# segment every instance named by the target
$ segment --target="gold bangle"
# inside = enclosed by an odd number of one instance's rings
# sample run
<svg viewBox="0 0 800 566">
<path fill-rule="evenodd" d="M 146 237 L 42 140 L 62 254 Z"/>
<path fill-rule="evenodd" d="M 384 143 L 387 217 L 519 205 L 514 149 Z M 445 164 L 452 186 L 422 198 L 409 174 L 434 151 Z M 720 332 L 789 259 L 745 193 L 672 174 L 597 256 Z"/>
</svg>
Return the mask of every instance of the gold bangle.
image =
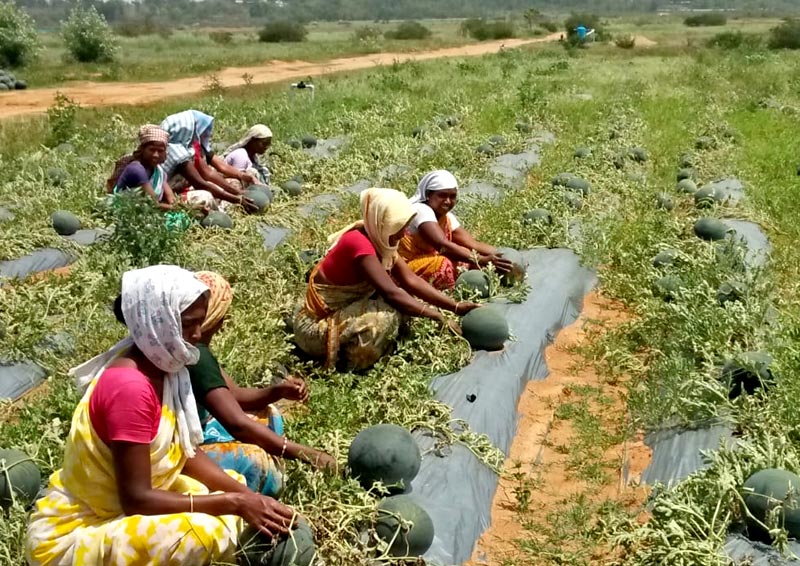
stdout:
<svg viewBox="0 0 800 566">
<path fill-rule="evenodd" d="M 190 513 L 194 513 L 193 496 L 194 495 L 190 493 L 189 495 L 190 501 Z"/>
<path fill-rule="evenodd" d="M 280 458 L 283 459 L 286 449 L 288 440 L 285 436 L 284 438 L 283 445 L 281 453 Z"/>
</svg>

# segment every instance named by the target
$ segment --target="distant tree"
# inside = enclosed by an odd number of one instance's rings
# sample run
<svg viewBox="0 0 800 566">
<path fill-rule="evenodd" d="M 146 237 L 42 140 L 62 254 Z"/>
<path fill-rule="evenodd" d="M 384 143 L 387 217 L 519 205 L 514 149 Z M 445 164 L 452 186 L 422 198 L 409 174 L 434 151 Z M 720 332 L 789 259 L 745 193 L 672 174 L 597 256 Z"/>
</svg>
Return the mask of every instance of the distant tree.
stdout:
<svg viewBox="0 0 800 566">
<path fill-rule="evenodd" d="M 79 4 L 72 9 L 67 20 L 62 23 L 61 34 L 68 50 L 74 59 L 80 62 L 107 62 L 113 60 L 118 48 L 117 40 L 105 19 L 93 6 L 86 8 Z"/>
<path fill-rule="evenodd" d="M 21 66 L 33 59 L 40 46 L 36 32 L 35 24 L 30 16 L 15 6 L 13 2 L 0 2 L 0 65 L 12 67 Z"/>
</svg>

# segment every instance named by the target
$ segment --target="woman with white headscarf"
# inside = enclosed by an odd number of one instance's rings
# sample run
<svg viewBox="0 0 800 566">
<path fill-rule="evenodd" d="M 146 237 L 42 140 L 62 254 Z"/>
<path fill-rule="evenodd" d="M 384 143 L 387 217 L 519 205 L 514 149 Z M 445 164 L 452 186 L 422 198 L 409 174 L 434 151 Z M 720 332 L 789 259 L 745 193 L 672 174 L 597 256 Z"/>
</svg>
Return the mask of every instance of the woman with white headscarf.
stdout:
<svg viewBox="0 0 800 566">
<path fill-rule="evenodd" d="M 328 237 L 330 247 L 324 258 L 315 266 L 310 275 L 305 301 L 296 308 L 293 324 L 296 343 L 307 355 L 326 359 L 326 367 L 333 368 L 341 354 L 349 369 L 366 369 L 375 364 L 391 347 L 397 335 L 402 319 L 410 316 L 423 317 L 442 322 L 448 321 L 436 307 L 463 315 L 480 305 L 470 302 L 457 302 L 434 288 L 413 273 L 398 253 L 398 244 L 415 213 L 407 198 L 397 190 L 372 188 L 362 192 L 360 198 L 362 219 Z M 458 325 L 448 323 L 453 330 L 458 331 Z"/>
<path fill-rule="evenodd" d="M 269 186 L 271 174 L 268 168 L 259 162 L 259 156 L 264 154 L 269 148 L 272 142 L 273 135 L 271 129 L 262 124 L 257 124 L 251 128 L 241 140 L 227 148 L 224 153 L 224 162 L 236 170 L 251 174 L 259 183 Z"/>
<path fill-rule="evenodd" d="M 494 247 L 476 240 L 461 224 L 452 211 L 457 201 L 458 184 L 456 178 L 447 170 L 436 170 L 425 175 L 419 183 L 415 195 L 409 200 L 416 214 L 399 245 L 399 252 L 413 272 L 439 289 L 445 290 L 454 288 L 457 275 L 457 268 L 461 266 L 471 269 L 480 268 L 492 263 L 499 273 L 508 273 L 513 267 L 512 262 L 499 256 Z"/>
<path fill-rule="evenodd" d="M 66 445 L 63 467 L 52 475 L 45 495 L 37 503 L 28 528 L 26 547 L 28 565 L 101 564 L 125 566 L 166 564 L 191 565 L 233 560 L 238 538 L 244 527 L 243 519 L 267 534 L 286 533 L 292 524 L 293 511 L 273 499 L 254 493 L 215 464 L 198 448 L 203 436 L 186 366 L 198 362 L 199 351 L 191 344 L 199 338 L 206 313 L 208 288 L 187 271 L 174 266 L 155 266 L 123 274 L 121 308 L 131 334 L 105 353 L 70 371 L 84 394 L 75 411 Z"/>
</svg>

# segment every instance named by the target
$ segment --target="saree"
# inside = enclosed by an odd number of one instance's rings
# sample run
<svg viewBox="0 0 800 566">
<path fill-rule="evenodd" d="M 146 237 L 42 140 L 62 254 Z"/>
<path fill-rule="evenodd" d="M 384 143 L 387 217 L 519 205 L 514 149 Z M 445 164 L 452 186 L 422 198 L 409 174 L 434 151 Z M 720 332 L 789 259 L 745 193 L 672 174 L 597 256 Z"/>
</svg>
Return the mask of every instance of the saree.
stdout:
<svg viewBox="0 0 800 566">
<path fill-rule="evenodd" d="M 341 354 L 351 369 L 365 369 L 372 366 L 389 351 L 397 336 L 401 322 L 401 315 L 381 298 L 371 299 L 375 288 L 368 282 L 344 286 L 322 284 L 315 282 L 320 263 L 313 269 L 309 280 L 305 301 L 296 307 L 293 319 L 295 341 L 304 352 L 313 357 L 326 359 L 325 368 L 334 368 Z"/>
<path fill-rule="evenodd" d="M 119 500 L 111 451 L 99 437 L 92 426 L 89 413 L 89 400 L 96 384 L 96 378 L 90 385 L 75 411 L 66 447 L 63 468 L 52 474 L 46 493 L 37 503 L 30 520 L 26 542 L 26 555 L 29 566 L 105 565 L 126 566 L 186 565 L 205 564 L 220 560 L 233 561 L 238 538 L 245 526 L 242 519 L 233 515 L 217 517 L 200 513 L 183 513 L 148 516 L 125 516 Z M 176 413 L 167 390 L 167 379 L 158 431 L 150 446 L 151 478 L 153 488 L 184 494 L 205 495 L 210 492 L 201 482 L 180 474 L 187 459 L 179 441 Z"/>
<path fill-rule="evenodd" d="M 399 245 L 399 254 L 407 263 L 409 267 L 413 272 L 439 290 L 448 290 L 454 288 L 457 275 L 457 264 L 433 248 L 424 238 L 420 232 L 414 233 L 407 229 Z M 446 239 L 452 242 L 452 231 L 449 217 L 445 215 L 437 221 Z"/>
</svg>

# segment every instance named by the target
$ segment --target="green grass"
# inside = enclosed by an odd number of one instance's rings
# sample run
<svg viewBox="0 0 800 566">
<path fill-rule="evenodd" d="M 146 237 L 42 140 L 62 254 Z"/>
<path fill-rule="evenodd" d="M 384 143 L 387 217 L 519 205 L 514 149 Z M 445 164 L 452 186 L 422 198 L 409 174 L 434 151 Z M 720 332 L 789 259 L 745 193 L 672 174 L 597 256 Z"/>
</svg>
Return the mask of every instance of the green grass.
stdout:
<svg viewBox="0 0 800 566">
<path fill-rule="evenodd" d="M 589 510 L 577 499 L 554 527 L 549 563 L 572 563 L 576 544 L 619 543 L 626 564 L 711 566 L 729 525 L 741 514 L 737 492 L 749 473 L 768 464 L 800 470 L 796 400 L 800 392 L 800 308 L 797 304 L 800 224 L 796 205 L 796 135 L 800 114 L 760 108 L 758 101 L 773 96 L 789 109 L 800 107 L 797 85 L 800 62 L 792 53 L 719 52 L 676 42 L 655 49 L 626 51 L 603 45 L 572 53 L 551 45 L 468 60 L 401 64 L 357 74 L 322 79 L 316 102 L 290 101 L 285 93 L 264 86 L 143 107 L 79 111 L 71 155 L 41 148 L 49 132 L 46 118 L 0 125 L 0 205 L 15 204 L 16 220 L 0 224 L 0 258 L 12 258 L 43 244 L 71 247 L 52 233 L 47 221 L 53 208 L 71 208 L 89 225 L 101 223 L 92 206 L 114 159 L 131 147 L 137 125 L 191 105 L 217 116 L 217 139 L 234 140 L 254 122 L 267 122 L 276 133 L 274 172 L 276 183 L 299 173 L 306 178 L 310 196 L 343 187 L 392 163 L 409 165 L 413 171 L 389 182 L 410 194 L 419 175 L 432 168 L 450 167 L 463 183 L 485 175 L 487 160 L 474 151 L 491 134 L 505 134 L 512 150 L 525 145 L 513 123 L 528 117 L 559 135 L 522 190 L 509 193 L 500 205 L 459 203 L 459 214 L 478 237 L 497 244 L 519 247 L 573 245 L 588 265 L 599 267 L 603 292 L 625 303 L 635 319 L 599 340 L 589 353 L 610 380 L 625 372 L 630 378 L 630 408 L 635 428 L 652 429 L 721 415 L 735 424 L 746 444 L 741 451 L 719 451 L 710 470 L 654 497 L 653 520 L 643 527 L 610 507 Z M 295 361 L 281 321 L 302 293 L 305 267 L 296 252 L 323 245 L 324 236 L 356 216 L 356 199 L 348 198 L 344 212 L 322 223 L 297 217 L 295 202 L 278 201 L 263 218 L 236 216 L 236 228 L 228 235 L 193 229 L 178 249 L 179 262 L 191 268 L 218 270 L 233 282 L 235 297 L 232 319 L 214 346 L 227 370 L 245 383 L 264 383 L 276 361 L 313 376 L 311 405 L 292 414 L 289 435 L 332 451 L 343 461 L 348 441 L 361 427 L 384 420 L 442 430 L 450 418 L 447 409 L 431 401 L 426 388 L 431 376 L 466 363 L 465 345 L 428 323 L 416 322 L 395 356 L 368 374 L 322 376 Z M 127 261 L 113 250 L 71 250 L 81 256 L 70 278 L 8 284 L 0 288 L 0 321 L 5 329 L 0 349 L 13 358 L 35 358 L 52 372 L 46 396 L 33 401 L 0 426 L 5 445 L 23 447 L 38 457 L 47 472 L 58 466 L 75 398 L 65 370 L 109 345 L 121 332 L 107 308 Z M 679 155 L 694 151 L 700 182 L 735 174 L 748 184 L 748 200 L 735 210 L 718 207 L 702 214 L 751 218 L 763 222 L 775 247 L 768 270 L 747 276 L 736 271 L 735 262 L 718 262 L 712 246 L 693 237 L 691 227 L 698 215 L 691 198 L 675 195 L 676 209 L 669 214 L 654 207 L 655 194 L 673 191 Z M 328 564 L 368 564 L 369 549 L 356 541 L 375 502 L 350 481 L 326 478 L 292 466 L 287 501 L 309 515 Z M 730 402 L 716 374 L 719 361 L 738 352 L 764 348 L 774 353 L 780 385 L 767 396 Z M 565 170 L 590 179 L 594 190 L 577 217 L 583 221 L 583 239 L 568 234 L 572 215 L 548 181 Z M 652 295 L 652 282 L 664 272 L 651 267 L 652 256 L 667 247 L 681 249 L 683 262 L 670 270 L 687 281 L 687 288 L 670 304 Z M 283 142 L 307 132 L 323 137 L 348 134 L 352 142 L 337 161 L 314 162 Z M 0 555 L 19 565 L 24 513 L 16 509 L 1 527 Z M 291 244 L 272 253 L 264 252 L 254 225 L 261 220 L 293 228 Z M 722 308 L 715 301 L 716 286 L 730 277 L 748 278 L 751 291 L 743 303 Z M 60 329 L 78 337 L 76 353 L 58 354 L 38 346 L 43 337 Z M 647 148 L 651 161 L 619 171 L 611 165 L 614 155 L 635 145 Z M 535 207 L 550 208 L 556 219 L 552 227 L 536 231 L 519 222 L 523 212 Z M 462 118 L 460 127 L 414 139 L 410 130 L 453 114 Z M 43 177 L 47 167 L 64 167 L 72 176 L 65 188 L 50 187 Z M 531 553 L 531 541 L 520 541 L 520 564 L 543 564 L 541 548 Z M 693 140 L 703 134 L 719 138 L 718 149 L 695 153 Z M 576 162 L 571 155 L 577 145 L 593 147 L 593 157 Z M 536 479 L 520 477 L 520 494 L 530 490 Z M 767 326 L 771 306 L 779 310 L 778 324 Z M 584 462 L 574 462 L 594 474 L 589 450 Z M 581 534 L 587 523 L 596 527 L 588 539 Z M 587 415 L 581 425 L 586 433 L 594 424 Z M 591 92 L 591 101 L 574 95 Z"/>
</svg>

